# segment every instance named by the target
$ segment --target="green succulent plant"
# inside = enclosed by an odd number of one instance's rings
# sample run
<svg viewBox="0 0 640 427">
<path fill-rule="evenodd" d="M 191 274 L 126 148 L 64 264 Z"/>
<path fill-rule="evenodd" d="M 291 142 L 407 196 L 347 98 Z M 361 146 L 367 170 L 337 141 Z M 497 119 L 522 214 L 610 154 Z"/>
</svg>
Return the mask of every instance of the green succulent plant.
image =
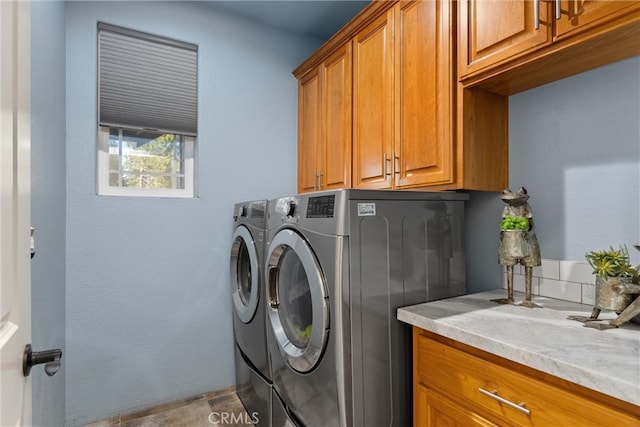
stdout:
<svg viewBox="0 0 640 427">
<path fill-rule="evenodd" d="M 628 250 L 626 246 L 620 246 L 619 250 L 610 246 L 609 250 L 592 251 L 585 254 L 586 260 L 593 269 L 593 273 L 603 277 L 635 277 L 639 272 L 631 265 Z"/>
<path fill-rule="evenodd" d="M 529 220 L 526 218 L 511 216 L 505 216 L 500 222 L 500 226 L 501 230 L 529 230 Z"/>
</svg>

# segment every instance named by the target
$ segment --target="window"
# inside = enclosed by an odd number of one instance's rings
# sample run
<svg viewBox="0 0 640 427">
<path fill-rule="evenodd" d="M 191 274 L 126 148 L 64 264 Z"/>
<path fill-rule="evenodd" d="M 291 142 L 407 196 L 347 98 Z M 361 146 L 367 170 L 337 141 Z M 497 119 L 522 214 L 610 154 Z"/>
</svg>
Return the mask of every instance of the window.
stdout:
<svg viewBox="0 0 640 427">
<path fill-rule="evenodd" d="M 118 128 L 100 127 L 99 171 L 103 172 L 99 175 L 99 194 L 110 195 L 193 197 L 193 160 L 194 138 L 182 135 L 148 131 L 137 131 Z"/>
<path fill-rule="evenodd" d="M 123 195 L 165 197 L 194 197 L 194 160 L 197 131 L 197 46 L 182 42 L 106 24 L 98 23 L 98 195 Z"/>
</svg>

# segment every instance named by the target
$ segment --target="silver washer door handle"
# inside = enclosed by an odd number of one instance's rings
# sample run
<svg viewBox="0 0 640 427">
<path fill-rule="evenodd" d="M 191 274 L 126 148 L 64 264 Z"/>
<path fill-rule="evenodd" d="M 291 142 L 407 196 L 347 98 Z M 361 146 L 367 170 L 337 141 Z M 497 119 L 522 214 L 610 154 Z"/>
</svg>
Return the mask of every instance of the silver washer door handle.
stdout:
<svg viewBox="0 0 640 427">
<path fill-rule="evenodd" d="M 526 408 L 524 402 L 519 404 L 514 403 L 498 395 L 497 394 L 497 390 L 489 391 L 479 387 L 478 391 L 483 394 L 496 400 L 504 404 L 522 412 L 527 415 L 530 415 L 531 411 Z"/>
<path fill-rule="evenodd" d="M 268 301 L 270 308 L 278 310 L 280 305 L 279 296 L 279 289 L 277 273 L 277 267 L 270 266 L 268 269 Z"/>
</svg>

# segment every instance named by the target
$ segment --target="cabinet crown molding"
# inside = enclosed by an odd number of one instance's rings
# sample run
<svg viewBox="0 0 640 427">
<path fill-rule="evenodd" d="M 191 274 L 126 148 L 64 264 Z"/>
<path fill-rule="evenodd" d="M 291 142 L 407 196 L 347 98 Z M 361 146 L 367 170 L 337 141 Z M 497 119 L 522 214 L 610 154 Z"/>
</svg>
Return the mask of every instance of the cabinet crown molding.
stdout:
<svg viewBox="0 0 640 427">
<path fill-rule="evenodd" d="M 293 71 L 293 75 L 298 79 L 319 64 L 336 50 L 350 40 L 361 30 L 387 10 L 394 6 L 399 1 L 395 0 L 374 0 L 367 6 L 335 34 L 320 47 L 307 59 Z"/>
</svg>

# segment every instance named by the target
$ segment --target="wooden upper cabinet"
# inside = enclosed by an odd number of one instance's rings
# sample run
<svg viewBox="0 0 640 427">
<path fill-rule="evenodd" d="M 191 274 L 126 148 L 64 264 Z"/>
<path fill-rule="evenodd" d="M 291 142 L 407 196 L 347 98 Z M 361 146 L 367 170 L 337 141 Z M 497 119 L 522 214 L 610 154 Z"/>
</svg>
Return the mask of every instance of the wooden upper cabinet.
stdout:
<svg viewBox="0 0 640 427">
<path fill-rule="evenodd" d="M 394 85 L 393 18 L 393 9 L 390 9 L 355 35 L 353 42 L 353 185 L 357 188 L 370 188 L 379 189 L 392 187 Z"/>
<path fill-rule="evenodd" d="M 453 124 L 454 110 L 453 31 L 451 1 L 402 1 L 357 34 L 354 40 L 354 154 L 353 158 L 354 188 L 412 188 L 453 183 L 455 178 L 453 163 L 455 130 Z"/>
<path fill-rule="evenodd" d="M 305 74 L 298 81 L 298 189 L 299 193 L 329 189 L 349 188 L 351 180 L 351 155 L 352 89 L 351 44 L 347 43 L 337 50 L 318 66 Z"/>
<path fill-rule="evenodd" d="M 540 0 L 466 0 L 392 1 L 373 1 L 293 72 L 299 82 L 299 167 L 298 188 L 300 192 L 342 188 L 402 189 L 465 190 L 500 191 L 508 186 L 508 96 L 619 60 L 640 54 L 640 1 Z"/>
<path fill-rule="evenodd" d="M 299 192 L 346 187 L 377 189 L 419 189 L 446 190 L 465 189 L 499 191 L 507 187 L 507 98 L 485 95 L 480 91 L 469 91 L 465 97 L 456 79 L 456 2 L 444 0 L 403 0 L 372 3 L 293 72 L 299 81 Z"/>
<path fill-rule="evenodd" d="M 323 106 L 323 127 L 322 131 L 323 149 L 321 155 L 321 165 L 319 177 L 319 187 L 323 190 L 346 188 L 351 186 L 351 157 L 352 135 L 352 84 L 351 43 L 347 43 L 335 52 L 321 65 Z"/>
<path fill-rule="evenodd" d="M 640 45 L 637 41 L 640 36 L 640 1 L 579 0 L 460 0 L 459 8 L 458 45 L 459 49 L 458 70 L 459 78 L 467 86 L 477 86 L 496 93 L 510 95 L 629 57 L 640 54 Z"/>
<path fill-rule="evenodd" d="M 555 21 L 555 38 L 560 39 L 567 36 L 571 36 L 598 25 L 602 25 L 625 14 L 630 14 L 640 8 L 640 3 L 637 1 L 606 1 L 602 0 L 598 1 L 582 0 L 560 0 L 561 17 Z"/>
<path fill-rule="evenodd" d="M 551 3 L 540 0 L 460 0 L 459 5 L 459 74 L 461 78 L 493 65 L 512 59 L 551 43 L 552 39 L 551 22 Z M 539 6 L 539 18 L 535 10 Z"/>
<path fill-rule="evenodd" d="M 318 182 L 318 168 L 320 163 L 321 125 L 321 107 L 320 80 L 319 69 L 315 68 L 303 76 L 298 82 L 298 192 L 304 192 L 317 190 Z"/>
<path fill-rule="evenodd" d="M 393 164 L 395 186 L 399 188 L 451 183 L 454 179 L 454 169 L 453 165 L 454 133 L 453 118 L 455 114 L 454 104 L 454 36 L 450 1 L 404 1 L 397 4 L 395 17 L 396 89 L 396 119 L 395 146 Z"/>
</svg>

